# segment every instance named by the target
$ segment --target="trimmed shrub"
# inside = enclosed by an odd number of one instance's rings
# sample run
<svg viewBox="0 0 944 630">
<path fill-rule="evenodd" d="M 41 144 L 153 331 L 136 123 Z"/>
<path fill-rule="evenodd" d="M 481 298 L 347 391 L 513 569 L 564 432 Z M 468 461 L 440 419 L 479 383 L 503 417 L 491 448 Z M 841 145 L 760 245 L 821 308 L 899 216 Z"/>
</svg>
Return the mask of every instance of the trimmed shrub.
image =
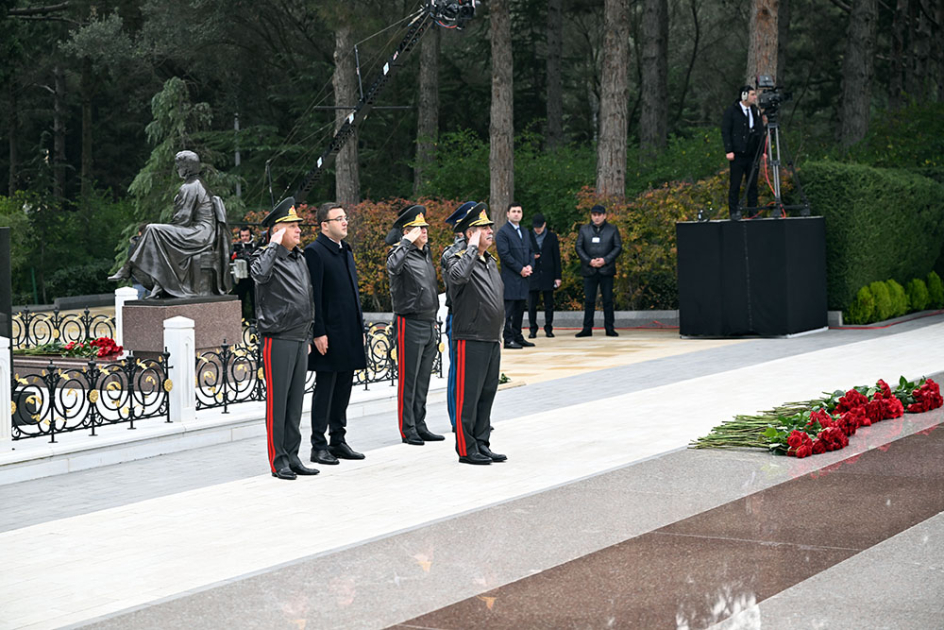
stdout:
<svg viewBox="0 0 944 630">
<path fill-rule="evenodd" d="M 851 303 L 860 287 L 878 279 L 891 278 L 902 280 L 923 276 L 932 269 L 939 256 L 944 238 L 944 186 L 930 179 L 902 171 L 874 168 L 861 165 L 822 161 L 806 163 L 800 175 L 814 213 L 825 217 L 827 241 L 827 287 L 829 308 L 838 309 Z"/>
<path fill-rule="evenodd" d="M 922 311 L 927 308 L 929 301 L 929 295 L 927 287 L 923 280 L 916 278 L 908 282 L 906 286 L 906 291 L 911 310 L 916 311 Z"/>
<path fill-rule="evenodd" d="M 883 282 L 877 281 L 867 285 L 874 298 L 875 303 L 872 321 L 883 321 L 892 317 L 894 311 L 890 292 L 887 284 Z"/>
<path fill-rule="evenodd" d="M 885 282 L 889 289 L 892 307 L 892 317 L 898 317 L 906 314 L 909 310 L 909 302 L 905 291 L 901 284 L 892 279 Z"/>
<path fill-rule="evenodd" d="M 944 308 L 944 283 L 940 277 L 936 272 L 933 271 L 928 274 L 927 284 L 929 296 L 929 301 L 928 306 L 937 309 Z"/>
<path fill-rule="evenodd" d="M 875 298 L 868 287 L 861 287 L 855 298 L 845 312 L 845 320 L 851 324 L 865 324 L 871 322 L 875 308 Z"/>
</svg>

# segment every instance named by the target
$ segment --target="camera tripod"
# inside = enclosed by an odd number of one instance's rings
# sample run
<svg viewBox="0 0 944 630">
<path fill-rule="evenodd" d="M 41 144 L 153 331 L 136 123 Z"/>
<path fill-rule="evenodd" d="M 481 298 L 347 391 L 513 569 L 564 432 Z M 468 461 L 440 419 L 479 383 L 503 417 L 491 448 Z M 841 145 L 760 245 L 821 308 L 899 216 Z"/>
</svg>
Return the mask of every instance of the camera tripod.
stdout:
<svg viewBox="0 0 944 630">
<path fill-rule="evenodd" d="M 738 205 L 738 212 L 750 211 L 753 216 L 757 215 L 771 206 L 762 206 L 752 207 L 744 205 L 749 185 L 758 174 L 759 165 L 761 156 L 765 154 L 771 166 L 772 176 L 771 184 L 775 198 L 772 215 L 775 219 L 785 216 L 787 210 L 800 210 L 800 216 L 810 216 L 810 204 L 798 176 L 788 149 L 785 138 L 781 137 L 777 112 L 767 112 L 768 121 L 763 137 L 752 162 L 752 167 Z M 796 205 L 783 205 L 781 191 L 781 153 L 787 158 L 786 165 L 793 177 L 803 203 Z"/>
</svg>

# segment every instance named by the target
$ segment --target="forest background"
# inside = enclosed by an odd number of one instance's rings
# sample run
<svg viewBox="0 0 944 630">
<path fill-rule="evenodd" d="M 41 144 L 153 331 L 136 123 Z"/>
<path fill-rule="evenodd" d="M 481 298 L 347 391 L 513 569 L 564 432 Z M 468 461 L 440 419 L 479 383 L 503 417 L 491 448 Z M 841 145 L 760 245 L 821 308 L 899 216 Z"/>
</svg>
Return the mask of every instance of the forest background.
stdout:
<svg viewBox="0 0 944 630">
<path fill-rule="evenodd" d="M 944 234 L 944 0 L 490 0 L 480 3 L 477 18 L 462 30 L 433 28 L 401 65 L 370 116 L 308 197 L 312 206 L 333 199 L 348 207 L 367 310 L 388 309 L 382 235 L 404 203 L 423 199 L 438 222 L 461 200 L 486 200 L 499 221 L 511 199 L 524 205 L 526 226 L 538 211 L 562 237 L 566 282 L 557 296 L 560 307 L 579 307 L 581 294 L 572 241 L 591 204 L 606 202 L 626 244 L 617 285 L 618 308 L 676 308 L 674 221 L 694 218 L 698 210 L 726 216 L 727 167 L 718 127 L 722 116 L 748 78 L 763 70 L 793 95 L 781 110 L 781 126 L 816 214 L 826 215 L 830 254 L 830 308 L 847 308 L 859 287 L 891 278 L 903 283 L 942 266 L 940 245 Z M 202 157 L 206 182 L 225 201 L 231 223 L 256 222 L 272 204 L 264 172 L 270 162 L 275 200 L 294 191 L 359 96 L 358 73 L 366 91 L 422 4 L 418 1 L 213 0 L 0 0 L 0 172 L 0 224 L 14 228 L 14 303 L 49 303 L 56 297 L 110 292 L 106 277 L 123 257 L 139 223 L 168 220 L 177 186 L 172 155 L 191 148 Z M 440 249 L 451 239 L 441 224 L 433 234 Z M 890 255 L 869 256 L 879 240 Z M 918 251 L 904 264 L 893 252 Z M 791 177 L 786 178 L 789 197 L 798 194 Z M 865 256 L 853 265 L 850 249 Z"/>
</svg>

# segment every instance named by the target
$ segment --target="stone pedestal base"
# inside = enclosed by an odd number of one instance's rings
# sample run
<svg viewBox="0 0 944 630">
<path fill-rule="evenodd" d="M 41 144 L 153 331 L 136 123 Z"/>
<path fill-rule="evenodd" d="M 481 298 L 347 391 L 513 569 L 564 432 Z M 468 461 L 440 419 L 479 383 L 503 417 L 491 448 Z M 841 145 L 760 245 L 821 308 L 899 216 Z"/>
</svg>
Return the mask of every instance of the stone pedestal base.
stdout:
<svg viewBox="0 0 944 630">
<path fill-rule="evenodd" d="M 179 316 L 194 320 L 195 348 L 198 353 L 202 350 L 217 348 L 223 344 L 239 344 L 242 340 L 242 315 L 241 304 L 236 295 L 187 299 L 145 300 L 126 302 L 123 308 L 123 345 L 126 350 L 133 351 L 136 356 L 156 356 L 164 351 L 164 320 Z"/>
</svg>

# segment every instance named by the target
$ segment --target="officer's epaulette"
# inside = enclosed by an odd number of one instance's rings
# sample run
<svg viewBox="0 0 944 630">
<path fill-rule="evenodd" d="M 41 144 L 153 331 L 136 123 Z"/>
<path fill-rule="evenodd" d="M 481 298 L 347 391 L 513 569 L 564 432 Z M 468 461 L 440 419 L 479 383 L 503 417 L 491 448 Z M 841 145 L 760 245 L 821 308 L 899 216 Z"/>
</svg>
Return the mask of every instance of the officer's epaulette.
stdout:
<svg viewBox="0 0 944 630">
<path fill-rule="evenodd" d="M 461 249 L 453 254 L 455 255 L 453 256 L 460 257 L 468 250 L 462 249 Z"/>
</svg>

